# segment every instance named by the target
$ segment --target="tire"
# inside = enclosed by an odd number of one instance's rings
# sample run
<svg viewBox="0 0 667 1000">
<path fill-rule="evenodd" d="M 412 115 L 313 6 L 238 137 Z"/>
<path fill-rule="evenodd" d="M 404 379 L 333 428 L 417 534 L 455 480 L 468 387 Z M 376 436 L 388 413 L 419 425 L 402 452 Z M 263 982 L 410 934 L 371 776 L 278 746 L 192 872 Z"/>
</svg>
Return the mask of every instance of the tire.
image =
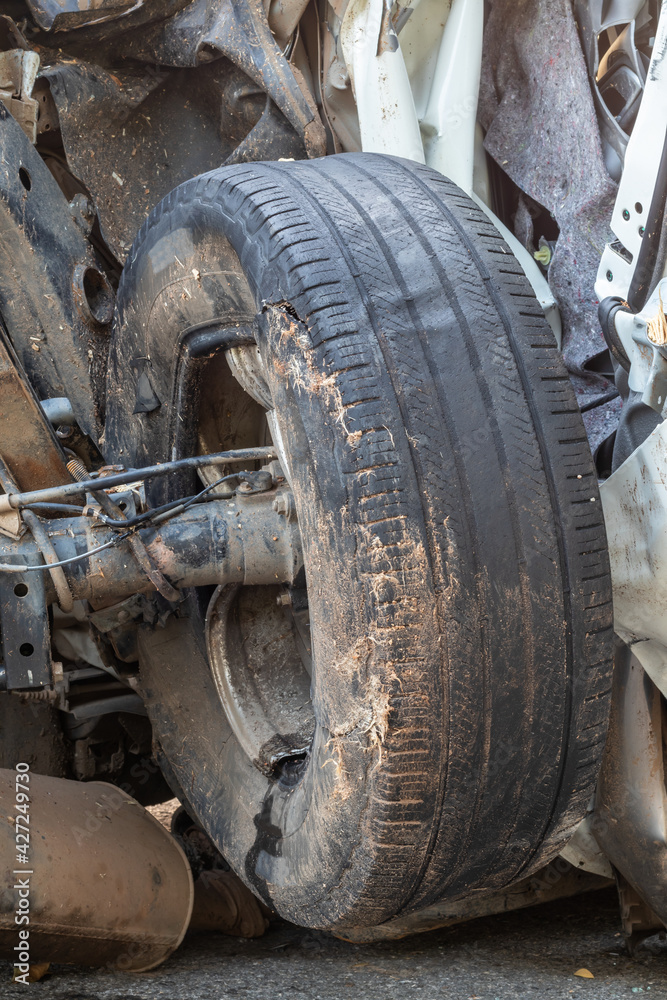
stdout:
<svg viewBox="0 0 667 1000">
<path fill-rule="evenodd" d="M 608 720 L 612 641 L 611 589 L 605 532 L 593 460 L 573 391 L 544 316 L 517 261 L 486 216 L 450 181 L 420 164 L 369 154 L 352 154 L 312 162 L 247 164 L 215 171 L 178 187 L 150 216 L 136 240 L 121 281 L 108 387 L 107 457 L 134 466 L 191 452 L 197 443 L 197 388 L 205 377 L 206 357 L 190 379 L 186 405 L 178 372 L 193 331 L 252 321 L 288 459 L 302 537 L 312 629 L 314 734 L 303 767 L 291 779 L 267 774 L 247 757 L 229 728 L 206 657 L 202 611 L 210 594 L 193 593 L 162 629 L 145 628 L 141 640 L 144 694 L 166 767 L 204 827 L 242 878 L 279 914 L 302 925 L 324 928 L 374 925 L 441 900 L 510 885 L 553 858 L 576 828 L 595 786 Z M 185 487 L 162 479 L 160 502 Z M 149 388 L 152 412 L 133 413 Z"/>
</svg>

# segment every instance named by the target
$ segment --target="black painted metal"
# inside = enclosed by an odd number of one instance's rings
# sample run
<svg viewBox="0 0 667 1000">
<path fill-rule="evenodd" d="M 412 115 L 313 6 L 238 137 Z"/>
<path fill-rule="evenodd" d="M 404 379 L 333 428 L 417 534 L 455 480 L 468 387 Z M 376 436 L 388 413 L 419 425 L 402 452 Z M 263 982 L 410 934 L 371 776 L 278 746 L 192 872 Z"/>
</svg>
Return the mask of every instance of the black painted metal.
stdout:
<svg viewBox="0 0 667 1000">
<path fill-rule="evenodd" d="M 7 690 L 42 688 L 51 682 L 50 634 L 46 592 L 46 582 L 42 573 L 0 574 L 0 602 L 2 626 L 2 655 Z M 14 561 L 36 564 L 42 560 L 36 552 L 25 560 L 25 548 Z"/>
<path fill-rule="evenodd" d="M 93 251 L 73 219 L 68 202 L 42 158 L 9 112 L 0 103 L 0 157 L 4 168 L 0 172 L 0 311 L 13 346 L 39 398 L 67 396 L 71 401 L 79 426 L 96 441 L 99 436 L 101 399 L 97 399 L 94 374 L 99 368 L 99 387 L 103 387 L 108 339 L 105 331 L 87 320 L 76 299 L 82 294 L 73 278 L 77 267 L 100 267 Z"/>
</svg>

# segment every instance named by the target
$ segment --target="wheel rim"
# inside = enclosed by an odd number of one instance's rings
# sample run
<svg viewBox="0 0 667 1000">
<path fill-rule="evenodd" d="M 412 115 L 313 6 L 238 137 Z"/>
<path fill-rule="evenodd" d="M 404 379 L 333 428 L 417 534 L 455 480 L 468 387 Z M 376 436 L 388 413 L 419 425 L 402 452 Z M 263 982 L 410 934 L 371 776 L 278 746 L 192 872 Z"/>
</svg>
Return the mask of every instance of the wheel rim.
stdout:
<svg viewBox="0 0 667 1000">
<path fill-rule="evenodd" d="M 306 770 L 315 727 L 311 698 L 311 652 L 307 594 L 304 575 L 298 587 L 266 586 L 224 586 L 216 589 L 209 604 L 206 620 L 206 640 L 213 678 L 229 723 L 244 752 L 261 772 L 288 785 L 295 784 Z M 271 397 L 257 348 L 234 348 L 225 355 L 231 374 L 249 398 L 264 409 L 270 434 L 280 454 L 280 465 L 289 479 L 289 460 L 273 419 Z M 297 519 L 290 490 L 277 491 L 275 501 L 288 519 Z"/>
</svg>

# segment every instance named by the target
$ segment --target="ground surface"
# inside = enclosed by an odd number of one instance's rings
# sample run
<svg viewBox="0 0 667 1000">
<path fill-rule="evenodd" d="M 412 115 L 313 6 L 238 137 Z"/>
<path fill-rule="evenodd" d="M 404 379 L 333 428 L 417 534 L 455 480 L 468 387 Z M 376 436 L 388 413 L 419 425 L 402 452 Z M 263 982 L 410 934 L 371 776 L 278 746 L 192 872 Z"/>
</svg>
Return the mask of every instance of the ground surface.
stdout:
<svg viewBox="0 0 667 1000">
<path fill-rule="evenodd" d="M 667 946 L 654 937 L 633 960 L 626 954 L 618 930 L 618 911 L 614 892 L 607 890 L 529 910 L 485 919 L 393 943 L 356 946 L 285 924 L 275 924 L 263 938 L 250 941 L 206 934 L 189 936 L 175 955 L 157 971 L 140 975 L 102 973 L 56 966 L 46 980 L 30 986 L 10 985 L 10 966 L 0 962 L 0 996 L 3 1000 L 26 995 L 63 1000 L 274 1000 L 414 1000 L 470 1000 L 507 1000 L 512 997 L 545 1000 L 587 996 L 596 1000 L 618 1000 L 642 994 L 667 999 Z M 596 976 L 591 980 L 577 978 L 573 974 L 583 966 Z"/>
</svg>

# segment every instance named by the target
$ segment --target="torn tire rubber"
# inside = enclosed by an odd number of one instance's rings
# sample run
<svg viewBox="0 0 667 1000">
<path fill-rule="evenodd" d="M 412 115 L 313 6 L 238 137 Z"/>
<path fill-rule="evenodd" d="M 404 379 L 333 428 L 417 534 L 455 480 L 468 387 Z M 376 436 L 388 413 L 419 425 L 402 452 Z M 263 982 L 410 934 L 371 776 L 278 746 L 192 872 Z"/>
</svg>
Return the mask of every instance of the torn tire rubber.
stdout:
<svg viewBox="0 0 667 1000">
<path fill-rule="evenodd" d="M 248 164 L 217 170 L 178 187 L 149 217 L 132 249 L 120 286 L 108 392 L 107 455 L 134 467 L 193 452 L 196 445 L 196 393 L 208 359 L 192 340 L 217 326 L 253 325 L 289 463 L 304 551 L 312 629 L 314 730 L 304 766 L 292 782 L 265 773 L 244 754 L 228 725 L 206 662 L 202 612 L 209 594 L 195 593 L 159 628 L 145 628 L 141 637 L 143 690 L 167 771 L 227 860 L 268 905 L 296 923 L 323 928 L 372 925 L 441 900 L 509 885 L 556 856 L 584 814 L 595 784 L 607 727 L 612 643 L 611 590 L 605 533 L 594 465 L 574 393 L 546 321 L 520 266 L 490 221 L 454 184 L 421 164 L 356 153 L 309 162 Z M 178 496 L 184 485 L 160 479 L 155 500 Z M 182 389 L 185 356 L 191 366 L 187 394 Z M 148 395 L 150 412 L 134 412 Z"/>
</svg>

